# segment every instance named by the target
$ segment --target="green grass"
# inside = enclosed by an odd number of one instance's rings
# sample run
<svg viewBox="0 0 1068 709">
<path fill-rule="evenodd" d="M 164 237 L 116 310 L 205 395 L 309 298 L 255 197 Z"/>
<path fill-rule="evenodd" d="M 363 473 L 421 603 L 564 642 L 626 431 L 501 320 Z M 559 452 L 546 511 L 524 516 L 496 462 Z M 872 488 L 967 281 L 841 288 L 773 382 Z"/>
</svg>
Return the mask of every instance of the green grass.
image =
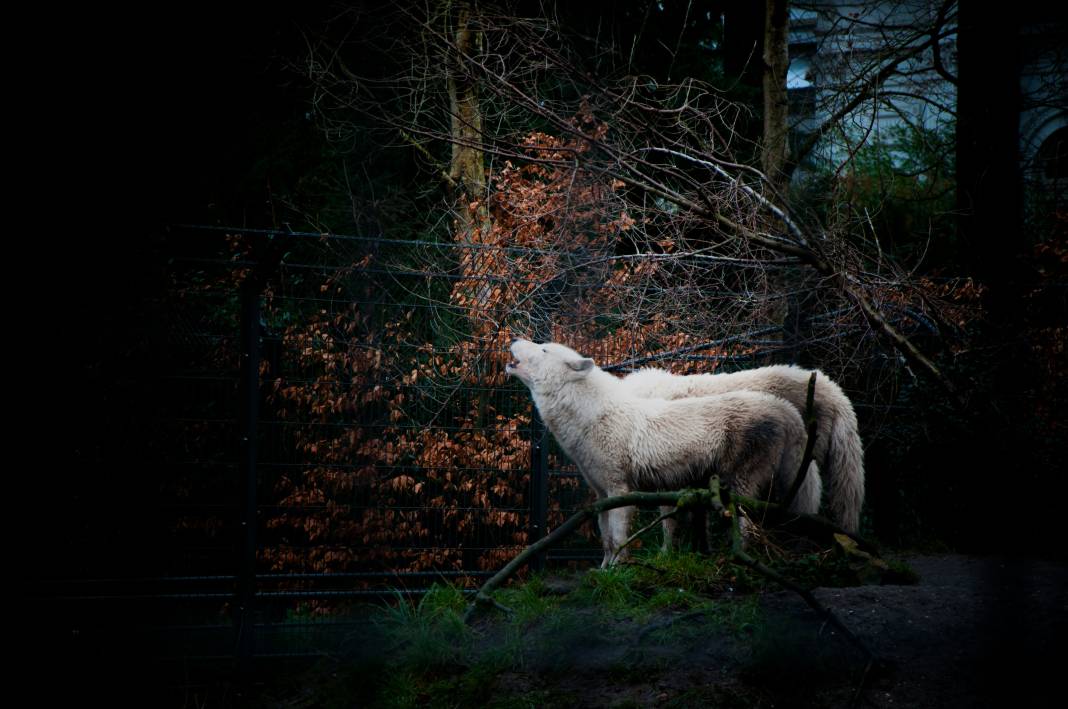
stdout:
<svg viewBox="0 0 1068 709">
<path fill-rule="evenodd" d="M 647 682 L 650 673 L 671 671 L 691 651 L 711 642 L 752 645 L 768 637 L 757 594 L 747 592 L 765 587 L 762 579 L 714 554 L 639 551 L 629 564 L 556 577 L 551 585 L 539 574 L 494 593 L 495 599 L 512 613 L 491 613 L 471 627 L 462 621 L 469 599 L 458 586 L 436 585 L 418 601 L 401 596 L 370 611 L 372 632 L 355 640 L 353 651 L 334 669 L 306 683 L 314 688 L 317 706 L 444 707 L 475 705 L 509 707 L 573 705 L 574 696 L 537 686 L 537 678 L 585 671 L 609 675 L 623 684 Z M 849 581 L 850 560 L 831 552 L 765 560 L 792 577 L 808 584 Z M 774 666 L 774 643 L 764 642 L 767 665 Z M 895 575 L 907 576 L 907 567 L 894 566 Z M 514 678 L 501 686 L 502 675 Z M 559 592 L 560 585 L 573 589 L 567 593 Z"/>
<path fill-rule="evenodd" d="M 597 607 L 617 617 L 644 622 L 655 615 L 671 611 L 684 611 L 708 605 L 711 597 L 719 596 L 730 589 L 729 567 L 717 558 L 688 552 L 637 554 L 630 563 L 601 570 L 590 571 L 582 579 L 581 585 L 572 595 L 571 602 Z"/>
<path fill-rule="evenodd" d="M 501 604 L 512 609 L 515 613 L 514 621 L 523 624 L 533 621 L 545 614 L 558 605 L 558 598 L 549 595 L 542 576 L 537 574 L 530 577 L 525 583 L 498 591 L 495 596 Z"/>
<path fill-rule="evenodd" d="M 397 657 L 402 665 L 417 670 L 425 670 L 433 667 L 460 663 L 467 654 L 472 638 L 471 629 L 462 621 L 466 602 L 461 590 L 451 585 L 436 585 L 416 602 L 400 597 L 396 604 L 382 607 L 373 618 L 387 644 L 380 649 L 387 655 Z"/>
</svg>

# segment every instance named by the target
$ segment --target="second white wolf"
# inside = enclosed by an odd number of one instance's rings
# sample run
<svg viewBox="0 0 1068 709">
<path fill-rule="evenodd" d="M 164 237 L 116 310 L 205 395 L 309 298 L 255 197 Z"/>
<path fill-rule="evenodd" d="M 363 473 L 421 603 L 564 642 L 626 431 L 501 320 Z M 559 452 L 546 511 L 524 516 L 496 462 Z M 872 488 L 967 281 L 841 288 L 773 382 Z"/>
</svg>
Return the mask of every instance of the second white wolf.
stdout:
<svg viewBox="0 0 1068 709">
<path fill-rule="evenodd" d="M 846 530 L 854 533 L 858 530 L 865 489 L 862 443 L 858 431 L 857 419 L 851 402 L 839 386 L 819 370 L 815 370 L 817 374 L 814 401 L 814 409 L 817 425 L 813 456 L 827 494 L 828 516 Z M 808 383 L 812 371 L 790 365 L 775 365 L 733 373 L 679 376 L 660 369 L 641 369 L 622 378 L 623 388 L 628 394 L 642 398 L 665 399 L 672 400 L 717 395 L 740 391 L 756 391 L 768 393 L 787 401 L 803 414 L 806 406 Z"/>
</svg>

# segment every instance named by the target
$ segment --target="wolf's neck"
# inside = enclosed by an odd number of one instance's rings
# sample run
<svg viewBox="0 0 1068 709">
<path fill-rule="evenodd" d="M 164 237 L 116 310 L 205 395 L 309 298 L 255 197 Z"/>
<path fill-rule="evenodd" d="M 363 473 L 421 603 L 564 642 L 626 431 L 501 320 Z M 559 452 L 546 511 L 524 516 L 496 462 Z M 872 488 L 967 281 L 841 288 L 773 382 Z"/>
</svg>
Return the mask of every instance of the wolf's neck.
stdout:
<svg viewBox="0 0 1068 709">
<path fill-rule="evenodd" d="M 553 389 L 533 393 L 534 401 L 542 418 L 548 427 L 558 439 L 567 439 L 581 431 L 588 432 L 603 421 L 605 411 L 620 394 L 618 380 L 608 373 L 596 369 L 579 382 L 567 383 Z"/>
</svg>

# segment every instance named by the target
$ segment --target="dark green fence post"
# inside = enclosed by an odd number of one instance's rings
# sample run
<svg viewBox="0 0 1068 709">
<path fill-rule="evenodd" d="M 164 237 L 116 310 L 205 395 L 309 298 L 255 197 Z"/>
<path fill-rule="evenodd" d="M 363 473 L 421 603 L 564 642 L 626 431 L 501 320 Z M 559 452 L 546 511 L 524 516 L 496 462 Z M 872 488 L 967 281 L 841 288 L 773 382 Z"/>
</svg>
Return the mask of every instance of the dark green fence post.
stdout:
<svg viewBox="0 0 1068 709">
<path fill-rule="evenodd" d="M 255 626 L 254 605 L 256 586 L 255 570 L 256 552 L 257 425 L 260 396 L 260 290 L 255 279 L 250 278 L 241 289 L 241 360 L 239 390 L 239 473 L 241 477 L 241 547 L 235 603 L 235 655 L 238 677 L 243 681 L 251 676 L 255 643 Z"/>
<path fill-rule="evenodd" d="M 548 481 L 548 441 L 547 430 L 538 413 L 536 408 L 532 408 L 531 435 L 530 517 L 529 545 L 547 535 Z M 532 568 L 537 571 L 544 569 L 546 560 L 544 552 L 535 556 L 531 564 Z"/>
</svg>

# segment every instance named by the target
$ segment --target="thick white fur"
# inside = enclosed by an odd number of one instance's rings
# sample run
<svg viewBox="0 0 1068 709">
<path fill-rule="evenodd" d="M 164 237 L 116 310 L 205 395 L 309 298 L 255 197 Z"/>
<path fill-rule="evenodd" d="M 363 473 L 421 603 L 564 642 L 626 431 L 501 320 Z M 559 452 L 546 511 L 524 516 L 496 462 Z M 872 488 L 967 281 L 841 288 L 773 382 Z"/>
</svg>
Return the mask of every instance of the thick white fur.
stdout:
<svg viewBox="0 0 1068 709">
<path fill-rule="evenodd" d="M 814 400 L 817 429 L 813 458 L 827 493 L 829 517 L 850 532 L 857 532 L 864 497 L 865 481 L 862 444 L 858 432 L 856 415 L 848 398 L 837 384 L 818 369 Z M 643 398 L 672 400 L 723 394 L 743 390 L 765 392 L 787 401 L 803 414 L 806 404 L 807 389 L 811 371 L 790 365 L 775 365 L 733 373 L 678 376 L 661 369 L 643 369 L 628 375 L 621 381 L 627 394 Z"/>
<path fill-rule="evenodd" d="M 744 495 L 785 495 L 798 470 L 804 442 L 803 422 L 797 410 L 787 402 L 766 393 L 746 391 L 674 400 L 643 399 L 630 392 L 621 380 L 601 370 L 590 360 L 563 345 L 516 340 L 511 347 L 513 358 L 506 371 L 528 385 L 541 418 L 599 498 L 640 490 L 672 490 L 705 483 L 713 473 Z M 599 521 L 605 553 L 603 566 L 613 563 L 629 531 L 634 508 L 620 508 L 602 514 Z M 792 506 L 797 513 L 814 513 L 818 509 L 821 491 L 819 475 L 808 475 Z"/>
</svg>

